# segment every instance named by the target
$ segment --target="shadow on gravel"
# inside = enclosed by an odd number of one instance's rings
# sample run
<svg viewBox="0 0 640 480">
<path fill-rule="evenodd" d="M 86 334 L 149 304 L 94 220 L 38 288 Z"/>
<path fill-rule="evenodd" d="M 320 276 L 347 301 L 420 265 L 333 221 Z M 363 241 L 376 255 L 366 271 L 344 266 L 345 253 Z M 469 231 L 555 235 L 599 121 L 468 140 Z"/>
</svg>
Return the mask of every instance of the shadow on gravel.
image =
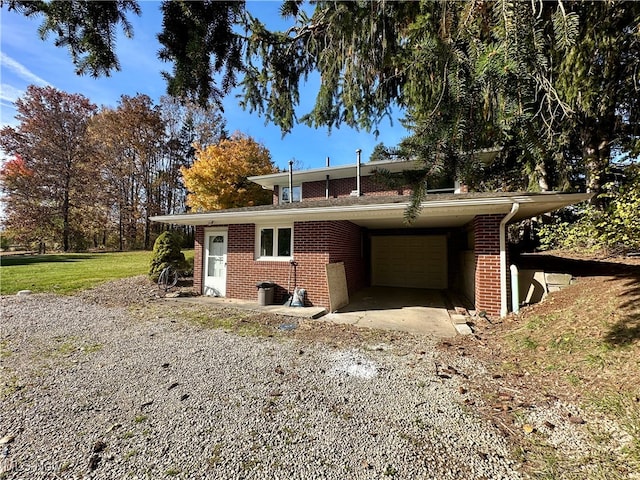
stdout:
<svg viewBox="0 0 640 480">
<path fill-rule="evenodd" d="M 619 318 L 617 322 L 611 326 L 605 337 L 605 342 L 612 347 L 624 347 L 640 341 L 640 265 L 634 265 L 603 260 L 586 260 L 565 258 L 552 255 L 534 254 L 532 255 L 520 255 L 517 260 L 518 267 L 522 269 L 534 269 L 552 273 L 568 273 L 576 277 L 589 277 L 596 276 L 611 277 L 615 280 L 624 280 L 624 291 L 620 293 Z"/>
</svg>

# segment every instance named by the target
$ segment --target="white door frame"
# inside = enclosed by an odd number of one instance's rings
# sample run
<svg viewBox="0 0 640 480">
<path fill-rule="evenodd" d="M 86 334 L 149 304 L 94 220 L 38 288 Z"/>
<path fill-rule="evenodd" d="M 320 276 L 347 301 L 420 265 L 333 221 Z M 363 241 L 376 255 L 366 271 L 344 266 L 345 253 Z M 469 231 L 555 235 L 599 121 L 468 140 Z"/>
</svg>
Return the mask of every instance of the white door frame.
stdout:
<svg viewBox="0 0 640 480">
<path fill-rule="evenodd" d="M 226 295 L 226 283 L 228 240 L 228 229 L 216 228 L 218 229 L 205 229 L 204 236 L 203 254 L 202 263 L 203 261 L 202 270 L 203 274 L 202 281 L 202 290 L 204 295 L 223 297 Z M 210 237 L 221 235 L 224 237 L 224 249 L 222 257 L 217 260 L 222 263 L 222 267 L 221 276 L 217 278 L 210 276 L 208 271 L 209 267 L 209 247 Z"/>
</svg>

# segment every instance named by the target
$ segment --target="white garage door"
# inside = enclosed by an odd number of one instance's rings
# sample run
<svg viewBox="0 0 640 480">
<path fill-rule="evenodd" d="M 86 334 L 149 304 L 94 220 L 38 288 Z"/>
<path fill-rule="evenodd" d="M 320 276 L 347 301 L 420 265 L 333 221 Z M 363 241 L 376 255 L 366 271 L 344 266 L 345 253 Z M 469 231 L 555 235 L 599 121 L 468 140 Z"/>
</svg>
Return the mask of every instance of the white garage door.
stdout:
<svg viewBox="0 0 640 480">
<path fill-rule="evenodd" d="M 446 235 L 430 235 L 428 236 L 373 236 L 371 240 L 372 280 L 372 286 L 384 286 L 418 288 L 447 289 L 447 277 L 447 246 Z"/>
</svg>

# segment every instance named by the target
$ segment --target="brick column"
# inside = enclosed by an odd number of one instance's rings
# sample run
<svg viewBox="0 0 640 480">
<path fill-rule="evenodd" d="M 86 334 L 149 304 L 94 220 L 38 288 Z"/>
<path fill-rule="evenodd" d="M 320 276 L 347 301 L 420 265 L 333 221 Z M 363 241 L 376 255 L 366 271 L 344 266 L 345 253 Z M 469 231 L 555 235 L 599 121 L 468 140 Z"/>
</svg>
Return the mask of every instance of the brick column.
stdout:
<svg viewBox="0 0 640 480">
<path fill-rule="evenodd" d="M 496 318 L 500 316 L 501 299 L 500 294 L 500 237 L 499 232 L 500 222 L 504 216 L 500 214 L 476 216 L 473 221 L 475 242 L 475 307 L 478 312 L 485 311 L 488 316 Z"/>
<path fill-rule="evenodd" d="M 202 293 L 203 268 L 204 236 L 204 226 L 196 226 L 195 231 L 194 254 L 194 269 L 193 280 L 194 292 L 200 296 Z"/>
</svg>

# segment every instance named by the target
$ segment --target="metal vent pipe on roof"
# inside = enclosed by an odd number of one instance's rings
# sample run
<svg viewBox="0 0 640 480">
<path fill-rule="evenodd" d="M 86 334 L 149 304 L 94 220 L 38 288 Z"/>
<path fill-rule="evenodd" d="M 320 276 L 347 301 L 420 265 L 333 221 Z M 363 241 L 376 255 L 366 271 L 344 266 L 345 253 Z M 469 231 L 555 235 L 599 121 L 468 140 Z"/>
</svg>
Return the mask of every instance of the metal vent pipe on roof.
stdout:
<svg viewBox="0 0 640 480">
<path fill-rule="evenodd" d="M 330 177 L 327 173 L 326 177 L 325 192 L 325 198 L 327 199 L 329 198 L 330 178 Z M 329 168 L 330 166 L 330 158 L 328 155 L 326 158 L 326 167 Z"/>
<path fill-rule="evenodd" d="M 292 203 L 293 201 L 293 160 L 290 160 L 289 163 L 289 203 Z"/>
<path fill-rule="evenodd" d="M 356 171 L 357 181 L 356 188 L 357 196 L 361 196 L 361 149 L 357 149 L 356 151 L 357 157 L 357 173 Z"/>
</svg>

